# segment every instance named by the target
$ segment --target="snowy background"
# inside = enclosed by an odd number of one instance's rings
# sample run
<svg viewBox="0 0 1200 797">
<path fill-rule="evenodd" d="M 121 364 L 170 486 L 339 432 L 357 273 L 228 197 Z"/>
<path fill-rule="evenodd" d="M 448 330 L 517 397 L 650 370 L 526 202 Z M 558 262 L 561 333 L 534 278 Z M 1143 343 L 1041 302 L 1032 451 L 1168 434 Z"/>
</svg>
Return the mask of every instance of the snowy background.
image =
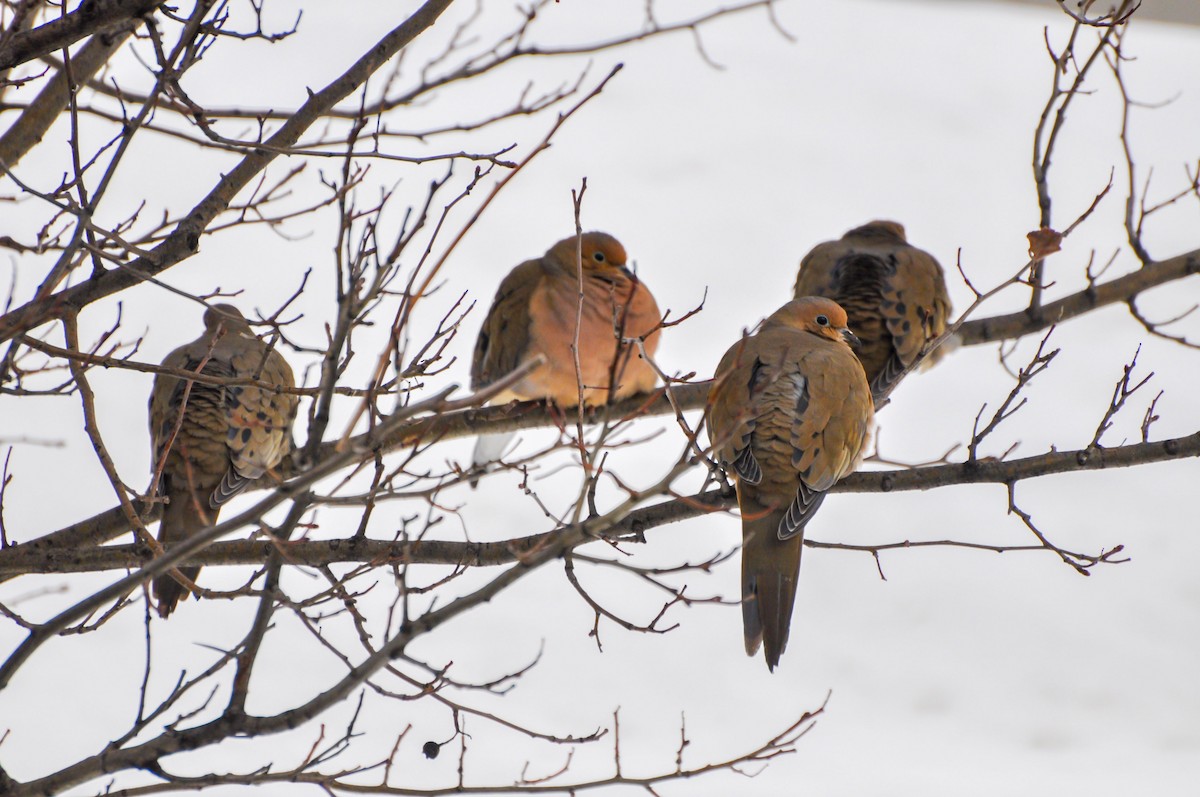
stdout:
<svg viewBox="0 0 1200 797">
<path fill-rule="evenodd" d="M 748 779 L 730 772 L 657 788 L 669 795 L 1057 795 L 1196 794 L 1200 773 L 1200 583 L 1196 576 L 1195 460 L 1021 482 L 1017 499 L 1058 545 L 1090 552 L 1124 543 L 1131 561 L 1080 577 L 1050 553 L 993 554 L 954 548 L 882 554 L 883 581 L 869 554 L 806 550 L 790 645 L 776 673 L 743 654 L 739 610 L 729 605 L 672 610 L 680 627 L 665 636 L 631 634 L 602 622 L 602 653 L 589 636 L 593 615 L 552 565 L 414 645 L 413 656 L 454 665 L 458 678 L 485 680 L 528 663 L 544 644 L 543 660 L 507 697 L 469 696 L 467 701 L 547 732 L 585 734 L 621 715 L 622 762 L 628 776 L 672 769 L 681 714 L 687 717 L 687 766 L 751 750 L 830 694 L 827 712 L 796 749 Z M 811 247 L 875 217 L 896 219 L 947 267 L 957 308 L 971 297 L 953 268 L 957 255 L 975 284 L 989 287 L 1020 268 L 1038 214 L 1030 167 L 1033 129 L 1052 82 L 1044 35 L 1061 47 L 1069 21 L 1052 9 L 1002 4 L 850 0 L 784 3 L 777 11 L 790 43 L 759 12 L 733 16 L 703 31 L 704 50 L 722 69 L 707 66 L 686 34 L 592 57 L 593 80 L 619 59 L 626 68 L 501 195 L 445 266 L 446 287 L 418 321 L 431 327 L 460 290 L 485 304 L 508 269 L 573 231 L 571 192 L 587 177 L 583 225 L 617 234 L 662 307 L 682 314 L 708 295 L 702 316 L 664 334 L 658 360 L 665 371 L 709 376 L 725 347 L 789 296 L 798 260 Z M 0 763 L 18 780 L 45 774 L 97 750 L 129 724 L 144 653 L 142 615 L 129 610 L 94 635 L 47 644 L 0 698 Z M 1030 404 L 988 441 L 985 454 L 1029 455 L 1087 445 L 1123 366 L 1142 343 L 1139 366 L 1163 392 L 1155 439 L 1197 431 L 1200 353 L 1151 337 L 1117 305 L 1063 325 L 1051 340 L 1063 353 L 1029 391 Z M 1074 221 L 1117 170 L 1114 192 L 1048 263 L 1051 299 L 1082 289 L 1084 263 L 1120 252 L 1109 277 L 1136 267 L 1121 228 L 1124 206 L 1119 91 L 1102 67 L 1072 109 L 1051 175 L 1056 227 Z M 111 507 L 113 495 L 82 434 L 77 398 L 17 402 L 0 397 L 0 440 L 37 432 L 66 442 L 65 449 L 16 445 L 4 515 L 9 537 L 22 541 Z M 1126 39 L 1127 76 L 1135 98 L 1168 106 L 1134 111 L 1130 131 L 1142 181 L 1153 168 L 1152 201 L 1185 187 L 1184 166 L 1200 157 L 1200 28 L 1135 21 Z M 267 67 L 247 81 L 238 63 L 204 62 L 192 77 L 197 102 L 292 107 L 339 72 L 402 14 L 379 2 L 306 6 L 297 37 L 259 53 Z M 1033 543 L 998 486 L 830 498 L 808 531 L 818 541 L 868 543 L 947 538 L 1008 545 Z M 1012 386 L 991 345 L 959 350 L 932 372 L 908 379 L 879 418 L 884 456 L 913 463 L 936 458 L 967 437 L 981 404 L 994 408 Z M 251 232 L 216 237 L 166 279 L 182 289 L 246 288 L 239 306 L 270 308 L 306 267 L 327 267 L 335 228 L 300 224 L 286 238 Z M 164 695 L 181 667 L 196 671 L 244 633 L 251 602 L 190 602 L 156 632 L 155 688 Z M 426 761 L 419 743 L 453 735 L 447 715 L 429 706 L 375 702 L 360 717 L 365 755 L 386 755 L 396 734 L 413 724 L 399 756 L 407 785 L 452 785 L 457 755 Z M 109 199 L 114 219 L 146 197 L 152 206 L 191 207 L 229 156 L 210 151 L 161 164 L 168 145 L 144 135 L 147 171 L 127 170 Z M 447 538 L 498 539 L 544 530 L 548 521 L 508 473 L 442 497 L 462 510 L 442 524 Z M 150 463 L 144 411 L 150 376 L 124 372 L 93 376 L 107 435 L 125 481 L 141 486 Z M 281 708 L 341 674 L 340 664 L 283 621 L 260 664 L 280 677 L 260 686 L 255 712 Z M 199 329 L 198 306 L 149 286 L 123 295 L 127 328 L 150 330 L 138 359 L 156 361 Z M 657 529 L 636 552 L 640 564 L 699 561 L 739 543 L 738 518 L 723 513 Z M 531 756 L 537 772 L 557 769 L 566 752 L 467 723 L 474 739 L 467 783 L 510 781 Z M 594 41 L 630 28 L 642 5 L 566 2 L 547 8 L 539 36 L 552 43 Z M 486 91 L 569 81 L 587 59 L 524 62 L 475 94 L 465 91 L 412 115 L 475 117 Z M 0 602 L 53 589 L 19 608 L 39 618 L 118 577 L 26 578 L 0 585 Z M 1194 196 L 1152 219 L 1144 240 L 1161 259 L 1200 247 L 1200 211 Z M 650 620 L 662 598 L 608 569 L 580 573 L 592 594 L 629 619 Z M 683 442 L 670 419 L 653 420 L 665 433 L 646 447 L 624 452 L 618 473 L 647 484 L 677 457 Z M 168 762 L 173 771 L 246 770 L 264 761 L 263 743 L 233 743 Z M 1156 318 L 1176 315 L 1200 299 L 1196 277 L 1148 295 L 1141 305 Z M 34 185 L 54 183 L 62 169 L 61 129 L 18 172 Z M 710 575 L 688 575 L 692 593 L 737 597 L 737 557 Z M 610 739 L 576 752 L 575 777 L 601 776 L 611 764 Z M 542 117 L 488 130 L 485 142 L 534 141 L 550 121 Z M 452 349 L 460 361 L 431 387 L 465 381 L 479 310 Z M 566 505 L 580 477 L 567 468 L 538 481 L 539 493 Z M 401 164 L 374 163 L 371 183 L 425 189 Z M 1012 289 L 980 311 L 989 316 L 1024 307 L 1028 293 Z M 4 207 L 0 234 L 32 222 L 40 208 Z M 1105 441 L 1134 440 L 1147 394 Z M 332 306 L 327 277 L 304 301 L 316 319 Z M 245 572 L 207 569 L 200 580 L 211 587 L 237 586 Z M 83 316 L 84 334 L 112 323 L 112 302 Z M 471 442 L 457 440 L 429 456 L 465 460 Z M 17 273 L 17 295 L 24 301 L 40 274 Z M 23 635 L 0 624 L 0 649 L 9 650 Z M 546 434 L 526 433 L 520 451 L 534 451 Z M 1024 363 L 1038 340 L 1024 340 L 1012 362 Z M 282 26 L 293 16 L 283 3 L 273 8 Z M 316 731 L 290 736 L 305 751 Z M 348 707 L 322 720 L 345 724 Z M 57 476 L 71 462 L 71 484 Z"/>
</svg>

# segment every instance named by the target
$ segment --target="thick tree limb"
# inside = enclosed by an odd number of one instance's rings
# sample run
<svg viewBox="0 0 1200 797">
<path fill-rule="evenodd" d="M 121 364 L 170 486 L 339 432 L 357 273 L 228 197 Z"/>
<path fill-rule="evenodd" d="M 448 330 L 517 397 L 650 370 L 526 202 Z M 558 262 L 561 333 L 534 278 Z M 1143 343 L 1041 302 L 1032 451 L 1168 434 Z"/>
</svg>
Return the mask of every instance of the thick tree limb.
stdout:
<svg viewBox="0 0 1200 797">
<path fill-rule="evenodd" d="M 153 11 L 162 4 L 164 0 L 84 0 L 75 10 L 35 28 L 12 36 L 0 48 L 0 70 L 5 70 L 65 48 L 90 35 L 108 33 L 122 28 L 131 29 L 130 21 Z"/>
<path fill-rule="evenodd" d="M 967 321 L 959 330 L 963 345 L 973 345 L 1011 339 L 1045 330 L 1053 325 L 1106 305 L 1127 302 L 1144 291 L 1200 272 L 1200 249 L 1164 260 L 1147 264 L 1132 273 L 1092 286 L 1085 290 L 1037 307 L 1006 315 Z"/>
<path fill-rule="evenodd" d="M 858 472 L 834 486 L 832 492 L 875 493 L 932 489 L 963 484 L 1011 484 L 1021 480 L 1060 473 L 1125 467 L 1177 459 L 1200 457 L 1200 432 L 1185 437 L 1109 448 L 1093 447 L 1076 451 L 1053 452 L 1014 460 L 984 460 L 902 470 Z M 558 530 L 484 544 L 431 540 L 396 542 L 363 538 L 289 542 L 283 547 L 291 564 L 310 566 L 340 563 L 410 563 L 473 566 L 495 566 L 515 563 L 550 542 Z M 153 552 L 144 544 L 72 549 L 36 545 L 38 541 L 0 551 L 0 579 L 33 573 L 67 573 L 140 568 L 153 558 Z M 636 509 L 604 531 L 606 538 L 642 533 L 652 528 L 737 506 L 732 494 L 717 489 Z M 215 544 L 185 561 L 193 565 L 261 565 L 275 547 L 274 542 L 234 541 Z"/>
<path fill-rule="evenodd" d="M 414 419 L 398 426 L 382 443 L 381 450 L 386 452 L 420 443 L 458 438 L 486 432 L 503 432 L 545 427 L 552 422 L 548 411 L 539 402 L 519 402 L 513 404 L 442 413 Z M 78 549 L 84 546 L 102 544 L 126 532 L 128 526 L 120 510 L 115 508 L 0 552 L 0 562 L 20 548 L 31 552 L 53 549 Z M 662 393 L 652 397 L 633 397 L 604 410 L 613 418 L 672 414 L 676 410 Z M 981 324 L 970 332 L 974 344 L 989 342 L 996 329 L 1007 329 L 1012 326 L 1032 331 L 1037 328 L 1024 312 L 963 325 Z M 708 381 L 674 385 L 672 390 L 679 407 L 684 410 L 695 410 L 704 407 L 709 387 Z M 1194 269 L 1200 265 L 1198 252 L 1161 262 L 1177 269 Z M 1087 291 L 1045 306 L 1048 311 L 1063 302 L 1071 307 L 1086 300 Z M 319 462 L 334 454 L 336 441 L 322 444 L 317 458 Z M 838 489 L 851 489 L 849 485 L 878 474 L 860 473 L 843 482 Z M 297 474 L 294 464 L 286 463 L 279 471 L 285 479 Z M 990 463 L 980 462 L 975 465 L 979 473 L 989 473 Z M 1142 274 L 1150 267 L 1114 281 L 1105 286 Z M 366 435 L 350 439 L 358 447 L 366 442 Z M 1098 288 L 1095 293 L 1108 299 L 1112 291 Z M 894 473 L 927 473 L 936 469 L 924 469 Z M 0 580 L 10 572 L 0 563 Z M 253 490 L 271 486 L 265 483 L 247 488 Z M 156 509 L 151 511 L 148 520 L 156 520 Z M 1191 272 L 1175 273 L 1174 279 Z M 594 420 L 595 411 L 584 420 Z M 1158 271 L 1155 279 L 1168 272 Z M 1115 449 L 1100 449 L 1111 454 Z M 920 478 L 943 478 L 925 475 Z M 894 489 L 925 489 L 929 487 Z M 940 482 L 928 486 L 941 486 Z"/>
<path fill-rule="evenodd" d="M 0 166 L 11 169 L 41 140 L 69 103 L 71 83 L 80 86 L 88 82 L 124 43 L 141 21 L 135 18 L 125 20 L 111 29 L 93 36 L 70 60 L 70 70 L 60 68 L 38 95 L 0 137 Z"/>
</svg>

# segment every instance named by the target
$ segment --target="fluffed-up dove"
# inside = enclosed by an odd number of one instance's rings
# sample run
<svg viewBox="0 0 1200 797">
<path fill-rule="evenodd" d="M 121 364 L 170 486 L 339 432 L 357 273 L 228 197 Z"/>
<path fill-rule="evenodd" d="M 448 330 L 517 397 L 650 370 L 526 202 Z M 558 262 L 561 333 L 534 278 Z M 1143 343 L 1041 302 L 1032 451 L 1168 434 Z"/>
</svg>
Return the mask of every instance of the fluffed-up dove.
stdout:
<svg viewBox="0 0 1200 797">
<path fill-rule="evenodd" d="M 560 407 L 595 406 L 653 390 L 658 375 L 634 345 L 626 341 L 642 337 L 646 353 L 652 356 L 658 346 L 661 316 L 650 290 L 627 267 L 626 250 L 616 238 L 604 232 L 588 232 L 558 241 L 542 257 L 519 264 L 503 280 L 484 321 L 476 343 L 471 373 L 473 389 L 484 388 L 541 354 L 545 362 L 491 400 L 493 405 L 518 400 L 545 399 Z M 478 467 L 498 459 L 513 436 L 512 432 L 482 435 L 477 439 L 472 463 Z"/>
<path fill-rule="evenodd" d="M 158 538 L 164 545 L 182 540 L 202 529 L 214 525 L 222 505 L 283 460 L 292 447 L 291 429 L 298 405 L 297 395 L 277 392 L 270 387 L 294 388 L 294 374 L 283 356 L 256 337 L 240 311 L 230 304 L 215 304 L 204 313 L 205 332 L 195 341 L 173 350 L 162 363 L 167 368 L 191 371 L 215 377 L 255 379 L 260 385 L 210 385 L 164 374 L 156 375 L 148 409 L 155 467 L 161 467 L 160 493 L 166 498 Z M 160 616 L 170 616 L 186 589 L 168 574 L 154 579 L 153 590 Z M 200 567 L 182 567 L 180 571 L 194 582 Z"/>
<path fill-rule="evenodd" d="M 857 354 L 863 365 L 877 405 L 892 392 L 905 369 L 915 361 L 929 342 L 944 332 L 952 309 L 942 268 L 933 256 L 907 243 L 904 226 L 896 222 L 876 220 L 848 232 L 840 239 L 819 244 L 802 259 L 793 296 L 823 296 L 835 300 L 847 311 L 850 326 L 862 342 Z M 932 352 L 923 365 L 930 366 L 947 351 L 945 344 Z"/>
<path fill-rule="evenodd" d="M 825 497 L 825 492 L 860 465 L 873 423 L 873 404 L 862 365 L 850 348 L 857 340 L 847 327 L 846 311 L 830 299 L 807 296 L 787 303 L 764 321 L 758 332 L 737 342 L 722 356 L 708 400 L 707 423 L 716 458 L 734 477 L 743 528 L 742 567 L 742 607 L 746 654 L 754 656 L 762 643 L 768 667 L 773 671 L 787 644 L 806 525 Z"/>
</svg>

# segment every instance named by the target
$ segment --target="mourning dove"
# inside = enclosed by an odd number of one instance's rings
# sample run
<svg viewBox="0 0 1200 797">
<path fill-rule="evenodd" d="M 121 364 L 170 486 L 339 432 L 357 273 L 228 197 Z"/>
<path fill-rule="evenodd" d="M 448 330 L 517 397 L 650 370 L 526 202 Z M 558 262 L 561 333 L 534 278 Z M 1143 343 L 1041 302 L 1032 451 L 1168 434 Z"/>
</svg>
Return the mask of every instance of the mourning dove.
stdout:
<svg viewBox="0 0 1200 797">
<path fill-rule="evenodd" d="M 944 332 L 952 309 L 942 268 L 930 254 L 907 244 L 904 226 L 892 221 L 873 221 L 846 233 L 840 240 L 821 243 L 802 259 L 794 290 L 794 297 L 817 295 L 834 299 L 846 309 L 851 327 L 863 343 L 857 353 L 863 365 L 877 405 L 892 391 L 904 370 L 916 360 L 928 343 Z M 944 354 L 945 346 L 933 351 L 925 365 L 931 365 Z"/>
<path fill-rule="evenodd" d="M 215 386 L 160 373 L 154 380 L 149 413 L 155 467 L 161 466 L 161 493 L 167 498 L 158 535 L 162 543 L 174 543 L 215 524 L 222 505 L 279 463 L 291 449 L 291 430 L 299 398 L 254 385 Z M 270 386 L 295 387 L 293 372 L 282 355 L 257 338 L 236 306 L 218 303 L 204 313 L 205 331 L 198 339 L 171 352 L 162 363 L 165 367 L 227 378 L 248 377 Z M 173 611 L 186 588 L 169 575 L 156 578 L 152 584 L 160 615 L 165 618 Z M 179 568 L 192 581 L 197 577 L 200 567 Z"/>
<path fill-rule="evenodd" d="M 503 279 L 482 326 L 475 349 L 471 375 L 474 389 L 484 388 L 540 354 L 546 361 L 491 400 L 496 404 L 514 400 L 546 399 L 562 408 L 599 405 L 654 389 L 657 374 L 628 340 L 643 336 L 646 353 L 653 356 L 659 340 L 660 313 L 651 292 L 626 266 L 626 249 L 611 235 L 601 232 L 589 232 L 558 241 L 542 257 L 519 264 Z M 476 442 L 473 463 L 479 465 L 498 459 L 513 434 L 481 435 Z M 578 372 L 574 349 L 578 338 Z"/>
<path fill-rule="evenodd" d="M 708 428 L 717 458 L 734 476 L 743 527 L 742 570 L 743 626 L 747 655 L 754 655 L 762 642 L 768 667 L 773 670 L 786 646 L 800 563 L 804 527 L 824 499 L 825 492 L 860 465 L 873 420 L 873 405 L 863 368 L 849 346 L 858 341 L 847 327 L 847 313 L 831 299 L 804 297 L 787 303 L 768 318 L 756 334 L 743 338 L 726 352 L 718 367 L 708 401 Z"/>
</svg>

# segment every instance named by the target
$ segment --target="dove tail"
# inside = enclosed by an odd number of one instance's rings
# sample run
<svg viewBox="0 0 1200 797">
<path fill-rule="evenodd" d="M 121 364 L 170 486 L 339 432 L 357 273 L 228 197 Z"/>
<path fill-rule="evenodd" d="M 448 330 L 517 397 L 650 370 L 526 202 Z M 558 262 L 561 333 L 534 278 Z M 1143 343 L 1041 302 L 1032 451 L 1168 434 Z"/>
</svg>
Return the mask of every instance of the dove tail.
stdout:
<svg viewBox="0 0 1200 797">
<path fill-rule="evenodd" d="M 779 528 L 788 510 L 761 511 L 748 517 L 747 507 L 743 505 L 742 592 L 743 625 L 746 653 L 753 656 L 762 644 L 768 668 L 773 671 L 786 647 L 795 599 L 803 540 L 802 531 L 785 540 L 779 539 Z"/>
<path fill-rule="evenodd" d="M 188 590 L 170 575 L 155 578 L 152 587 L 153 594 L 157 604 L 157 610 L 160 617 L 165 618 L 169 617 Z M 183 567 L 179 569 L 182 574 L 194 582 L 200 571 L 200 567 Z"/>
<path fill-rule="evenodd" d="M 167 492 L 170 501 L 165 505 L 159 532 L 159 541 L 167 545 L 186 539 L 194 533 L 211 526 L 216 522 L 219 509 L 213 508 L 200 514 L 191 493 L 186 491 Z M 174 611 L 180 601 L 189 591 L 170 575 L 166 574 L 155 578 L 152 584 L 152 593 L 157 602 L 158 615 L 165 619 Z M 201 567 L 180 567 L 178 571 L 194 582 Z"/>
</svg>

